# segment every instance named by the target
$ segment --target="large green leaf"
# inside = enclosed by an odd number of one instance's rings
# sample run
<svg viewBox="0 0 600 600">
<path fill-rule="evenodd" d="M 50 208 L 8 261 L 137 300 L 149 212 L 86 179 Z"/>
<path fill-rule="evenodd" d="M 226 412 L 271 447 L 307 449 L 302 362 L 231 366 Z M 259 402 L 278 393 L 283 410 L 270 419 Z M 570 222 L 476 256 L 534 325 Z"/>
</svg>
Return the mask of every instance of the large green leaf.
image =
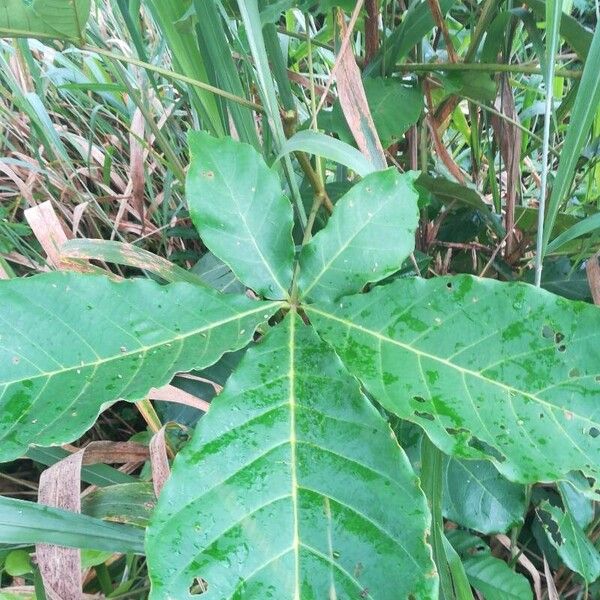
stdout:
<svg viewBox="0 0 600 600">
<path fill-rule="evenodd" d="M 215 362 L 224 352 L 240 348 L 250 341 L 256 326 L 270 317 L 279 305 L 272 302 L 254 302 L 245 297 L 227 296 L 188 283 L 176 283 L 163 287 L 149 280 L 113 281 L 103 276 L 56 272 L 25 279 L 0 281 L 0 460 L 7 461 L 20 456 L 30 444 L 57 445 L 72 441 L 91 426 L 103 406 L 117 399 L 139 400 L 152 388 L 167 384 L 176 372 L 205 367 Z"/>
<path fill-rule="evenodd" d="M 443 473 L 444 493 L 444 513 L 445 517 L 463 526 L 485 534 L 502 533 L 522 522 L 526 508 L 526 502 L 524 486 L 506 480 L 489 461 L 463 460 L 448 457 L 445 461 Z"/>
<path fill-rule="evenodd" d="M 597 406 L 600 384 L 600 307 L 562 299 L 526 284 L 509 284 L 466 276 L 430 279 L 403 279 L 361 295 L 345 298 L 340 303 L 307 307 L 307 313 L 321 335 L 331 343 L 348 368 L 387 409 L 420 425 L 439 449 L 462 458 L 489 458 L 508 479 L 524 482 L 553 481 L 566 477 L 571 470 L 579 470 L 592 479 L 594 489 L 600 489 L 600 413 Z"/>
<path fill-rule="evenodd" d="M 252 146 L 237 142 L 230 138 L 216 139 L 203 132 L 192 132 L 189 136 L 191 163 L 186 184 L 186 194 L 192 219 L 204 241 L 214 254 L 226 263 L 241 281 L 265 297 L 286 298 L 292 277 L 294 250 L 292 235 L 293 216 L 291 204 L 283 194 L 277 174 L 269 169 L 258 152 Z"/>
<path fill-rule="evenodd" d="M 208 586 L 205 600 L 279 598 L 284 599 L 367 598 L 387 599 L 436 597 L 437 579 L 425 537 L 429 521 L 425 500 L 406 457 L 395 440 L 387 423 L 367 400 L 332 351 L 293 311 L 257 346 L 250 349 L 240 365 L 197 428 L 193 439 L 175 459 L 172 475 L 163 490 L 148 531 L 146 548 L 153 587 L 151 599 L 190 598 L 190 586 L 200 577 Z"/>
<path fill-rule="evenodd" d="M 90 0 L 33 0 L 29 2 L 25 0 L 0 0 L 0 37 L 34 37 L 44 39 L 58 39 L 79 42 L 83 42 L 86 23 L 90 12 Z"/>
<path fill-rule="evenodd" d="M 359 291 L 366 283 L 378 281 L 399 270 L 414 248 L 414 235 L 418 222 L 417 193 L 412 184 L 416 176 L 412 173 L 401 175 L 396 169 L 390 168 L 367 176 L 339 200 L 326 228 L 318 232 L 302 250 L 299 260 L 300 267 L 299 288 L 302 296 L 311 299 L 334 299 L 343 295 Z"/>
</svg>

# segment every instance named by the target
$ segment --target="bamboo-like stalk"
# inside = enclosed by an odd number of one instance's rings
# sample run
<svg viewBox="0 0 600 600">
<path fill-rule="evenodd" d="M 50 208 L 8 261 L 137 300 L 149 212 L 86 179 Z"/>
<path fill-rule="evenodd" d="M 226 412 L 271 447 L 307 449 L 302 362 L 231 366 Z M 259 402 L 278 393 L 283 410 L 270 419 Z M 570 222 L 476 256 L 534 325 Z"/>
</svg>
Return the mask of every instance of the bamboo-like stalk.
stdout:
<svg viewBox="0 0 600 600">
<path fill-rule="evenodd" d="M 413 72 L 417 73 L 421 72 L 458 71 L 466 71 L 483 72 L 492 74 L 497 73 L 517 73 L 533 75 L 536 74 L 543 74 L 543 70 L 536 64 L 520 64 L 486 63 L 444 62 L 442 63 L 406 63 L 395 66 L 394 70 L 397 72 Z M 573 79 L 580 79 L 582 74 L 582 70 L 577 70 L 562 68 L 554 69 L 555 76 Z"/>
</svg>

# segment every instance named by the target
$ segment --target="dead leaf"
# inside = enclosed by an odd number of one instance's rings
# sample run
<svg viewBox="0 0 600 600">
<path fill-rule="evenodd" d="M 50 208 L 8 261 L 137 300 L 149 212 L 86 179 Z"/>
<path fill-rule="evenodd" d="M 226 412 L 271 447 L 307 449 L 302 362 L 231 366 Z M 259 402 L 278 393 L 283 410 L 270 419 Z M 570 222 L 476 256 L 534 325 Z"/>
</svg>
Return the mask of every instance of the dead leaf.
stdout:
<svg viewBox="0 0 600 600">
<path fill-rule="evenodd" d="M 25 217 L 35 236 L 44 250 L 47 256 L 47 262 L 53 267 L 57 269 L 71 270 L 82 272 L 93 272 L 95 269 L 90 265 L 84 262 L 67 260 L 61 259 L 60 248 L 63 243 L 67 241 L 68 237 L 50 201 L 45 202 L 27 209 L 24 212 Z"/>
<path fill-rule="evenodd" d="M 131 192 L 132 203 L 136 210 L 140 219 L 142 226 L 142 234 L 144 229 L 145 215 L 144 196 L 145 198 L 144 167 L 144 150 L 143 143 L 145 131 L 145 120 L 143 114 L 138 107 L 135 112 L 132 120 L 129 138 L 130 138 L 130 180 L 128 188 Z"/>
<path fill-rule="evenodd" d="M 522 132 L 517 126 L 495 114 L 491 114 L 491 122 L 500 150 L 506 173 L 505 216 L 505 228 L 508 234 L 505 253 L 507 257 L 513 253 L 514 241 L 515 215 L 516 198 L 520 189 L 520 156 Z M 516 108 L 512 89 L 509 78 L 504 73 L 500 79 L 500 91 L 495 103 L 496 110 L 513 121 L 518 121 L 518 114 Z"/>
<path fill-rule="evenodd" d="M 338 95 L 342 111 L 355 140 L 362 153 L 379 169 L 384 169 L 387 165 L 385 153 L 375 127 L 373 119 L 369 108 L 360 70 L 356 62 L 355 58 L 349 43 L 345 48 L 341 48 L 336 64 L 339 65 L 336 76 Z M 346 25 L 343 12 L 338 9 L 337 20 L 344 39 L 346 39 L 350 30 Z"/>
<path fill-rule="evenodd" d="M 558 592 L 556 588 L 552 574 L 547 561 L 545 555 L 543 556 L 544 566 L 544 570 L 546 581 L 548 596 L 548 600 L 560 600 Z"/>
<path fill-rule="evenodd" d="M 152 479 L 155 495 L 158 498 L 163 487 L 170 475 L 169 456 L 169 451 L 166 440 L 166 430 L 168 425 L 164 425 L 152 438 L 149 446 L 152 474 Z"/>
<path fill-rule="evenodd" d="M 160 388 L 152 388 L 148 394 L 148 398 L 152 400 L 167 401 L 185 405 L 195 408 L 203 412 L 207 412 L 210 407 L 210 403 L 174 386 L 168 384 Z"/>
<path fill-rule="evenodd" d="M 587 276 L 593 299 L 596 305 L 600 305 L 600 251 L 588 259 L 586 267 Z"/>
<path fill-rule="evenodd" d="M 100 462 L 109 463 L 125 463 L 145 461 L 149 455 L 148 447 L 133 443 L 93 442 L 86 447 L 65 458 L 44 471 L 40 477 L 38 503 L 77 513 L 81 512 L 81 502 L 80 491 L 82 466 Z M 37 544 L 36 549 L 36 556 L 47 597 L 51 600 L 81 600 L 83 582 L 81 570 L 80 549 L 44 544 Z"/>
</svg>

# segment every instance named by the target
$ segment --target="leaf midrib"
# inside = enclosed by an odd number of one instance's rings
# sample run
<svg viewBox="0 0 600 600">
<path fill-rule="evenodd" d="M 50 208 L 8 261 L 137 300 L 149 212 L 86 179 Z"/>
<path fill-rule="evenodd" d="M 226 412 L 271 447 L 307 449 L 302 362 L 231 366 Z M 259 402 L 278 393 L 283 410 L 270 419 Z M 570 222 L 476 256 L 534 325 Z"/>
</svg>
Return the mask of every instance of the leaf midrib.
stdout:
<svg viewBox="0 0 600 600">
<path fill-rule="evenodd" d="M 293 519 L 293 539 L 292 544 L 294 551 L 294 600 L 300 600 L 300 562 L 299 555 L 300 545 L 299 528 L 298 495 L 297 459 L 296 412 L 296 392 L 295 388 L 296 382 L 295 359 L 295 331 L 296 315 L 294 311 L 290 318 L 289 355 L 289 385 L 290 427 L 289 442 L 290 448 L 291 496 Z"/>
<path fill-rule="evenodd" d="M 472 376 L 488 383 L 504 389 L 508 392 L 522 395 L 546 407 L 552 411 L 564 409 L 549 402 L 531 393 L 493 379 L 488 378 L 481 373 L 458 365 L 443 358 L 426 352 L 394 339 L 366 327 L 362 326 L 319 309 L 312 305 L 309 305 L 304 307 L 307 312 L 314 312 L 328 319 L 341 323 L 347 327 L 355 329 L 367 334 L 384 342 L 390 343 L 411 352 L 420 357 L 424 357 L 432 360 L 464 374 Z M 597 426 L 598 423 L 570 409 L 573 416 L 587 423 Z"/>
</svg>

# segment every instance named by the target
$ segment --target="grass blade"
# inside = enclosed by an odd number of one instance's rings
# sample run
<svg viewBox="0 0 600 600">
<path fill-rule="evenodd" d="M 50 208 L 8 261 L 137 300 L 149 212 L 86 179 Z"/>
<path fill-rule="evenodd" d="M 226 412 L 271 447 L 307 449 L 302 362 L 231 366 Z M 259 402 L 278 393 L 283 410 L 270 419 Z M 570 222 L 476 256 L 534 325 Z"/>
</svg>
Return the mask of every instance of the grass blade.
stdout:
<svg viewBox="0 0 600 600">
<path fill-rule="evenodd" d="M 577 163 L 600 102 L 600 71 L 597 67 L 600 63 L 600 29 L 596 29 L 588 57 L 585 64 L 581 81 L 571 116 L 567 133 L 561 153 L 561 157 L 548 203 L 548 207 L 544 229 L 542 245 L 538 249 L 542 256 L 546 253 L 548 243 L 561 205 L 567 197 L 573 180 Z"/>
<path fill-rule="evenodd" d="M 206 63 L 210 63 L 215 76 L 215 85 L 239 97 L 245 98 L 244 89 L 238 71 L 231 55 L 231 51 L 223 23 L 216 6 L 214 0 L 193 0 L 197 18 L 196 23 L 200 48 Z M 240 140 L 250 144 L 260 151 L 260 144 L 257 133 L 252 112 L 236 103 L 228 101 L 226 103 Z"/>
<path fill-rule="evenodd" d="M 173 0 L 166 2 L 159 0 L 148 0 L 147 3 L 157 23 L 161 29 L 173 54 L 174 62 L 185 75 L 201 81 L 208 81 L 207 69 L 203 57 L 198 48 L 193 30 L 187 30 L 182 25 L 186 19 L 188 7 L 182 0 Z M 206 121 L 205 125 L 217 136 L 226 135 L 225 120 L 213 95 L 196 88 L 194 92 L 197 100 L 196 105 L 200 114 Z"/>
<path fill-rule="evenodd" d="M 150 252 L 130 244 L 99 239 L 76 239 L 65 242 L 60 249 L 60 255 L 64 257 L 88 260 L 99 260 L 111 263 L 139 268 L 154 274 L 169 282 L 182 281 L 202 286 L 206 285 L 200 278 L 165 259 Z"/>
<path fill-rule="evenodd" d="M 558 236 L 551 242 L 547 245 L 546 253 L 551 253 L 556 251 L 569 242 L 594 231 L 600 229 L 600 213 L 597 213 L 584 219 L 572 226 Z"/>
<path fill-rule="evenodd" d="M 99 550 L 112 552 L 144 554 L 144 531 L 138 528 L 106 522 L 91 517 L 12 498 L 0 497 L 0 542 L 24 544 L 46 543 L 78 548 Z"/>
<path fill-rule="evenodd" d="M 238 5 L 246 31 L 248 41 L 254 62 L 261 97 L 269 126 L 275 140 L 276 151 L 280 152 L 285 142 L 286 138 L 279 110 L 278 102 L 270 66 L 267 55 L 261 20 L 257 0 L 238 0 Z M 306 227 L 307 217 L 289 155 L 283 155 L 283 161 L 284 169 L 302 227 Z"/>
</svg>

